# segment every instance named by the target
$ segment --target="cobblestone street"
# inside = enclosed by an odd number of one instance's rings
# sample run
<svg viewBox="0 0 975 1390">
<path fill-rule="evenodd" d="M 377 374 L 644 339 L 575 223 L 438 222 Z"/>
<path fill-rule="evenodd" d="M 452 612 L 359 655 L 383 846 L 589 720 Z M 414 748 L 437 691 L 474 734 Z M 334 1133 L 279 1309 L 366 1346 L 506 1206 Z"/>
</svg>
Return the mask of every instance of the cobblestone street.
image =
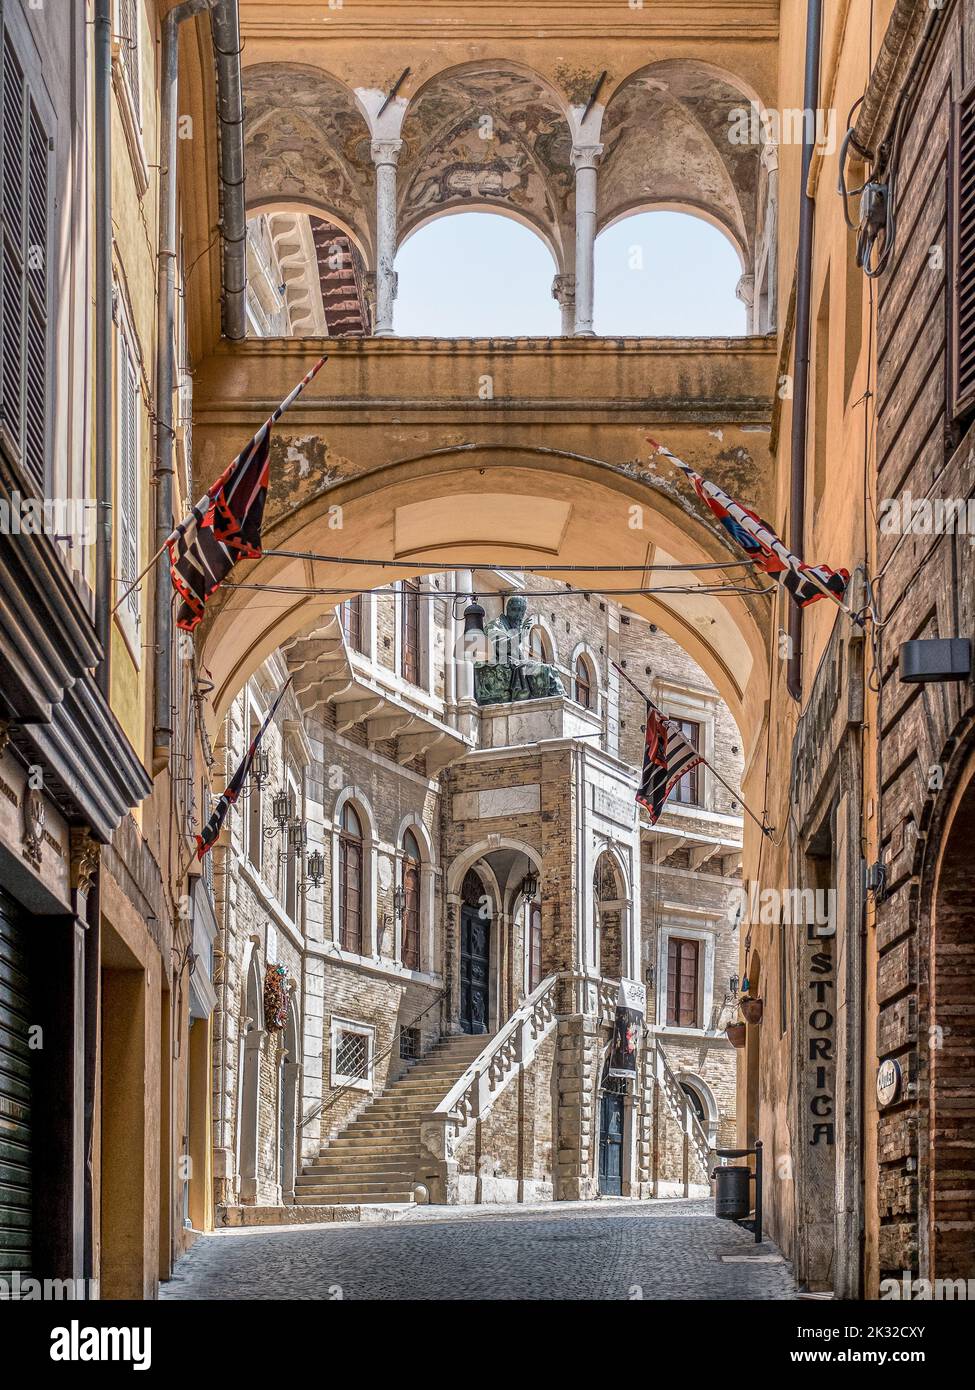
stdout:
<svg viewBox="0 0 975 1390">
<path fill-rule="evenodd" d="M 196 1299 L 523 1300 L 545 1299 L 788 1300 L 797 1297 L 789 1267 L 770 1243 L 756 1248 L 749 1234 L 731 1223 L 716 1221 L 709 1202 L 662 1201 L 654 1203 L 605 1202 L 513 1209 L 416 1209 L 392 1222 L 224 1231 L 200 1239 L 160 1291 L 162 1300 Z"/>
</svg>

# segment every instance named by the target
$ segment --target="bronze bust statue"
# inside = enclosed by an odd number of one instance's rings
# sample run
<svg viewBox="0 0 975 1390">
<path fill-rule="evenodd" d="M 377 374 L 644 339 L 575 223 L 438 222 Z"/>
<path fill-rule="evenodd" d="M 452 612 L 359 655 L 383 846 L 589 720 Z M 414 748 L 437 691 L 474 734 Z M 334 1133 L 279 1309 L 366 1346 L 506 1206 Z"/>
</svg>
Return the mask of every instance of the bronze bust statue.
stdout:
<svg viewBox="0 0 975 1390">
<path fill-rule="evenodd" d="M 561 681 L 553 666 L 533 660 L 528 647 L 530 625 L 527 621 L 527 599 L 521 595 L 512 595 L 507 599 L 502 616 L 488 623 L 486 633 L 492 658 L 489 662 L 476 662 L 474 668 L 474 690 L 477 703 L 481 705 L 547 698 L 566 694 Z"/>
</svg>

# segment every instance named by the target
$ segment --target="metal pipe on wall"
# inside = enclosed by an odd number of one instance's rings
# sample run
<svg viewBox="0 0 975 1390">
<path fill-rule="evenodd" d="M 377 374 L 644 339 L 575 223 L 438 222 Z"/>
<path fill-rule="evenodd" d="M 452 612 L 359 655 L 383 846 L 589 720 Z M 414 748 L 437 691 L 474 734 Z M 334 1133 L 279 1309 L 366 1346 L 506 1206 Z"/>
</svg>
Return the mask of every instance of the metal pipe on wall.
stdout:
<svg viewBox="0 0 975 1390">
<path fill-rule="evenodd" d="M 238 0 L 210 0 L 212 30 L 218 77 L 218 117 L 220 136 L 220 203 L 223 252 L 223 334 L 232 341 L 244 338 L 246 331 L 246 221 L 243 123 L 244 115 L 241 72 Z"/>
<path fill-rule="evenodd" d="M 791 449 L 790 518 L 791 549 L 802 556 L 804 548 L 807 439 L 811 324 L 811 292 L 815 201 L 808 194 L 808 180 L 815 147 L 820 80 L 822 25 L 822 0 L 808 0 L 805 65 L 803 143 L 800 200 L 800 216 L 798 250 Z M 790 605 L 789 633 L 791 642 L 791 656 L 788 664 L 787 685 L 790 695 L 799 701 L 802 690 L 802 612 L 796 605 Z"/>
<path fill-rule="evenodd" d="M 113 457 L 112 440 L 113 410 L 113 314 L 111 140 L 112 98 L 112 0 L 95 0 L 93 98 L 95 205 L 95 283 L 94 326 L 95 348 L 94 408 L 95 414 L 95 492 L 97 515 L 95 595 L 95 624 L 101 655 L 96 675 L 99 689 L 106 698 L 110 696 L 113 589 Z"/>
</svg>

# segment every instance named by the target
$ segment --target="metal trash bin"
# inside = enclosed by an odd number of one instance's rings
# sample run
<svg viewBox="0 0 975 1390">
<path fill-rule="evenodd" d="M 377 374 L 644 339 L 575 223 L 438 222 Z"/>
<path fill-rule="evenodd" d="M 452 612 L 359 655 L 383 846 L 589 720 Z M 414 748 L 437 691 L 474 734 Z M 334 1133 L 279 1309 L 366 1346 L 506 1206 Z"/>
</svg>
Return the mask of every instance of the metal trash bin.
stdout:
<svg viewBox="0 0 975 1390">
<path fill-rule="evenodd" d="M 751 1171 L 748 1167 L 736 1166 L 719 1166 L 712 1172 L 712 1178 L 716 1180 L 715 1201 L 715 1216 L 720 1219 L 739 1220 L 747 1217 L 751 1211 L 750 1190 Z"/>
</svg>

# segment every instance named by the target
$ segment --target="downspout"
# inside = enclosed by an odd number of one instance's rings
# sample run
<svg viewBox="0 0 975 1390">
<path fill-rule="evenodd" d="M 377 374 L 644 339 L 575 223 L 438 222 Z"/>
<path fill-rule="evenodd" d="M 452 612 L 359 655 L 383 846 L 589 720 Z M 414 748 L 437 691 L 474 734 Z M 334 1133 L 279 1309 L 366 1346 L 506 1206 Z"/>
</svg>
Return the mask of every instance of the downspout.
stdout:
<svg viewBox="0 0 975 1390">
<path fill-rule="evenodd" d="M 177 189 L 178 51 L 180 25 L 207 10 L 210 14 L 217 70 L 221 223 L 223 234 L 223 327 L 226 337 L 242 339 L 245 329 L 246 257 L 246 217 L 243 187 L 243 118 L 237 0 L 186 0 L 169 11 L 162 25 L 160 140 L 160 242 L 158 262 L 158 323 L 156 377 L 155 549 L 162 548 L 173 527 L 174 440 L 173 401 L 176 368 L 173 345 L 176 305 L 176 269 L 178 253 Z M 160 570 L 155 589 L 153 774 L 157 774 L 168 765 L 172 738 L 172 591 Z"/>
<path fill-rule="evenodd" d="M 246 331 L 246 223 L 243 122 L 244 116 L 240 55 L 238 0 L 211 0 L 211 21 L 218 81 L 219 160 L 220 174 L 220 221 L 223 245 L 223 278 L 222 323 L 224 336 L 232 340 L 244 339 Z"/>
<path fill-rule="evenodd" d="M 799 238 L 798 242 L 794 380 L 791 447 L 790 524 L 792 550 L 801 557 L 804 545 L 807 441 L 811 323 L 811 293 L 815 200 L 809 195 L 808 183 L 815 147 L 820 80 L 820 62 L 822 27 L 822 0 L 808 0 L 803 110 L 805 114 L 801 174 Z M 791 650 L 787 673 L 787 687 L 792 698 L 800 701 L 802 690 L 802 609 L 791 603 L 789 626 Z"/>
<path fill-rule="evenodd" d="M 95 272 L 94 332 L 95 340 L 95 490 L 97 513 L 95 594 L 95 624 L 101 655 L 96 674 L 99 691 L 108 701 L 111 687 L 111 663 L 112 609 L 114 604 L 113 571 L 113 365 L 112 350 L 113 326 L 111 138 L 112 98 L 112 0 L 96 0 L 94 15 L 94 88 Z"/>
</svg>

